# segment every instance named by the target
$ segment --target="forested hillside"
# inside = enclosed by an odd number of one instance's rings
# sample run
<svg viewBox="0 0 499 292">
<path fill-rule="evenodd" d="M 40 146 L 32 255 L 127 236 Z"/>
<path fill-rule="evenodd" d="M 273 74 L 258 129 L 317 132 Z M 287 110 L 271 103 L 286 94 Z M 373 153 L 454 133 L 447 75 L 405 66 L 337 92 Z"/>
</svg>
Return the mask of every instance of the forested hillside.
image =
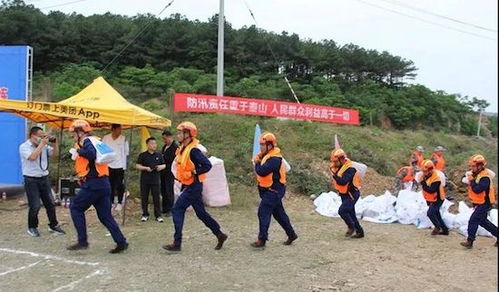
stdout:
<svg viewBox="0 0 499 292">
<path fill-rule="evenodd" d="M 99 75 L 103 75 L 129 99 L 137 103 L 156 97 L 167 98 L 173 91 L 215 94 L 216 85 L 217 14 L 206 21 L 190 20 L 177 14 L 161 19 L 149 15 L 125 16 L 109 14 L 86 16 L 56 12 L 45 13 L 19 0 L 7 0 L 0 7 L 0 44 L 28 44 L 34 48 L 35 89 L 33 98 L 58 101 L 75 93 Z M 340 44 L 332 40 L 314 41 L 301 38 L 297 34 L 268 32 L 252 26 L 236 29 L 226 22 L 225 45 L 225 95 L 288 100 L 294 100 L 283 79 L 284 75 L 290 80 L 301 102 L 360 109 L 362 124 L 401 129 L 425 129 L 470 135 L 476 134 L 477 110 L 487 108 L 487 102 L 478 98 L 431 90 L 423 85 L 407 83 L 417 75 L 417 64 L 402 57 L 350 44 Z M 486 117 L 484 135 L 497 136 L 497 117 Z M 118 59 L 111 63 L 112 59 L 147 25 L 147 30 L 134 41 Z"/>
</svg>

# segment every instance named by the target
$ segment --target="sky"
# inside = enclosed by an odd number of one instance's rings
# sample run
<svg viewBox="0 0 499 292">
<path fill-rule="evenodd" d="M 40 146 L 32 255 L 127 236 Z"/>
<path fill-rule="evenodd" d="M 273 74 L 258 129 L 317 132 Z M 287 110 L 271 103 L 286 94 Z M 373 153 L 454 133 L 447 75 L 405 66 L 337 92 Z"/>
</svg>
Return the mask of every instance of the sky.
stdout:
<svg viewBox="0 0 499 292">
<path fill-rule="evenodd" d="M 416 78 L 412 83 L 422 84 L 432 89 L 484 99 L 491 104 L 485 111 L 497 112 L 498 104 L 498 57 L 497 53 L 498 1 L 489 0 L 316 0 L 225 0 L 225 18 L 234 28 L 238 28 L 255 24 L 250 15 L 247 7 L 251 8 L 260 28 L 278 33 L 285 31 L 298 34 L 302 38 L 315 40 L 332 39 L 341 45 L 351 43 L 370 49 L 385 51 L 413 61 L 418 69 Z M 27 0 L 26 2 L 46 11 L 57 10 L 67 13 L 76 12 L 85 15 L 100 14 L 108 12 L 131 16 L 141 13 L 158 14 L 170 0 L 79 0 Z M 219 0 L 174 0 L 173 4 L 160 16 L 166 17 L 174 13 L 179 13 L 192 20 L 197 19 L 205 21 L 219 11 Z M 445 16 L 467 24 L 448 20 Z M 64 4 L 71 2 L 76 2 L 56 7 L 51 6 Z M 493 30 L 480 29 L 476 26 Z"/>
</svg>

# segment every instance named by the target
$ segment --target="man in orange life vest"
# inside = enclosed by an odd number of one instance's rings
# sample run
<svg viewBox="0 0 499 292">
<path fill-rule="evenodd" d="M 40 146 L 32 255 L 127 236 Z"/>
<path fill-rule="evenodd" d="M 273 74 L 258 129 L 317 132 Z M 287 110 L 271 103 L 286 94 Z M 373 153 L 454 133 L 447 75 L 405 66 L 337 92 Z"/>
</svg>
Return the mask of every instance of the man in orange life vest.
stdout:
<svg viewBox="0 0 499 292">
<path fill-rule="evenodd" d="M 420 146 L 417 146 L 414 152 L 413 152 L 409 161 L 409 165 L 413 167 L 415 170 L 415 172 L 419 171 L 421 169 L 422 163 L 424 159 L 423 156 L 424 150 L 423 146 L 419 145 Z"/>
<path fill-rule="evenodd" d="M 433 224 L 434 228 L 430 235 L 449 235 L 449 230 L 442 218 L 440 213 L 440 209 L 445 199 L 445 193 L 443 184 L 440 175 L 431 160 L 424 160 L 422 164 L 422 175 L 419 182 L 421 184 L 423 191 L 423 195 L 429 207 L 427 215 Z"/>
<path fill-rule="evenodd" d="M 76 250 L 87 249 L 88 245 L 86 227 L 85 212 L 92 204 L 95 208 L 99 219 L 104 226 L 108 229 L 117 245 L 109 253 L 120 253 L 128 248 L 128 244 L 118 225 L 112 216 L 111 211 L 111 201 L 110 203 L 111 189 L 109 179 L 108 180 L 109 170 L 107 164 L 100 164 L 96 162 L 96 150 L 89 138 L 90 136 L 91 127 L 87 121 L 83 120 L 75 120 L 72 124 L 69 129 L 73 134 L 76 142 L 79 148 L 77 151 L 78 155 L 75 162 L 75 169 L 80 181 L 80 190 L 76 196 L 71 202 L 70 209 L 72 219 L 78 235 L 78 242 L 66 248 L 69 250 Z"/>
<path fill-rule="evenodd" d="M 339 208 L 338 213 L 347 225 L 348 229 L 345 235 L 346 237 L 357 238 L 364 238 L 364 231 L 359 222 L 356 216 L 355 205 L 360 197 L 360 183 L 359 174 L 353 166 L 352 161 L 348 159 L 346 153 L 341 149 L 336 149 L 332 151 L 330 159 L 331 161 L 330 170 L 333 176 L 333 185 L 334 187 L 341 197 L 342 203 Z"/>
<path fill-rule="evenodd" d="M 258 189 L 261 200 L 258 210 L 259 226 L 258 240 L 250 244 L 255 248 L 264 248 L 268 237 L 268 231 L 272 215 L 285 231 L 289 238 L 282 244 L 287 245 L 291 245 L 298 237 L 292 226 L 288 216 L 283 208 L 282 200 L 285 195 L 286 185 L 286 172 L 281 151 L 277 146 L 276 136 L 268 132 L 261 135 L 260 140 L 260 153 L 252 159 L 255 164 L 255 170 L 257 177 Z"/>
<path fill-rule="evenodd" d="M 483 155 L 475 155 L 470 158 L 469 163 L 471 171 L 467 172 L 466 178 L 462 180 L 468 184 L 468 196 L 474 206 L 474 211 L 469 220 L 468 227 L 468 236 L 466 241 L 461 243 L 461 245 L 469 249 L 473 248 L 473 243 L 476 237 L 478 226 L 481 226 L 491 233 L 496 239 L 495 247 L 497 247 L 498 228 L 491 222 L 487 218 L 487 214 L 492 207 L 492 204 L 495 203 L 495 190 L 492 184 L 492 179 L 493 175 L 490 170 L 485 168 L 486 161 Z"/>
<path fill-rule="evenodd" d="M 221 249 L 228 236 L 222 232 L 219 224 L 210 215 L 205 208 L 202 199 L 203 182 L 206 177 L 206 173 L 211 169 L 212 165 L 205 155 L 197 148 L 199 141 L 196 137 L 198 131 L 196 126 L 190 122 L 183 122 L 177 127 L 178 133 L 177 137 L 180 145 L 176 152 L 176 178 L 182 185 L 182 192 L 172 208 L 172 216 L 175 229 L 174 240 L 172 244 L 164 245 L 163 248 L 168 251 L 177 252 L 181 250 L 182 236 L 182 232 L 185 214 L 187 208 L 192 205 L 197 216 L 212 232 L 217 238 L 217 244 L 215 248 L 217 250 Z"/>
<path fill-rule="evenodd" d="M 416 187 L 414 182 L 415 178 L 414 173 L 414 168 L 411 166 L 405 166 L 400 168 L 397 172 L 397 174 L 395 182 L 395 189 L 397 194 L 400 190 L 410 189 L 409 190 L 415 189 L 414 188 Z"/>
<path fill-rule="evenodd" d="M 445 160 L 443 154 L 443 153 L 445 150 L 446 149 L 441 146 L 437 146 L 434 151 L 434 152 L 431 157 L 431 160 L 434 164 L 436 169 L 440 171 L 444 172 L 445 168 Z"/>
</svg>

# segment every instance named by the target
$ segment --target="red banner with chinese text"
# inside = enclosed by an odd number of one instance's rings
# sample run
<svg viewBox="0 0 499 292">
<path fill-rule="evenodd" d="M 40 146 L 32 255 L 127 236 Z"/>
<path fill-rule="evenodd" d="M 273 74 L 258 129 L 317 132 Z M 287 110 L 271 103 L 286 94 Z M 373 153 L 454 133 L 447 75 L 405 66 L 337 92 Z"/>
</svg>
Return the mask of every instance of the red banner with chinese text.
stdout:
<svg viewBox="0 0 499 292">
<path fill-rule="evenodd" d="M 206 95 L 183 93 L 174 93 L 174 112 L 190 112 L 223 113 L 288 118 L 293 119 L 312 120 L 324 122 L 359 125 L 359 114 L 357 110 L 335 107 L 331 107 L 308 104 L 302 104 L 270 100 L 228 97 L 227 96 L 219 97 L 212 95 Z"/>
</svg>

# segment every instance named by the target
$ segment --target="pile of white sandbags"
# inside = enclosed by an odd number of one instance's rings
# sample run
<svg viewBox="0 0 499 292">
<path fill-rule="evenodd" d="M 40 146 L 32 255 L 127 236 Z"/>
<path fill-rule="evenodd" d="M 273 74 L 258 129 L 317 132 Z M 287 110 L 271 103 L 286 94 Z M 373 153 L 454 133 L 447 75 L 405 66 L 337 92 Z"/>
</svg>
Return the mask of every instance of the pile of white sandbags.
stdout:
<svg viewBox="0 0 499 292">
<path fill-rule="evenodd" d="M 433 225 L 427 216 L 428 207 L 421 191 L 417 192 L 406 190 L 402 190 L 397 197 L 393 196 L 388 190 L 381 196 L 370 195 L 359 200 L 356 205 L 356 213 L 358 218 L 367 221 L 377 223 L 396 223 L 414 225 L 418 228 L 433 228 Z M 443 220 L 449 228 L 457 229 L 460 234 L 467 236 L 467 228 L 468 222 L 473 210 L 463 202 L 459 202 L 458 214 L 453 214 L 448 211 L 450 206 L 455 204 L 445 199 L 440 210 Z M 314 204 L 318 213 L 324 216 L 331 217 L 339 217 L 338 210 L 341 204 L 341 198 L 336 192 L 329 192 L 320 194 L 314 201 Z M 498 214 L 498 209 L 492 209 L 489 213 L 488 219 L 497 226 Z M 490 236 L 492 235 L 480 226 L 476 235 L 483 236 Z"/>
</svg>

